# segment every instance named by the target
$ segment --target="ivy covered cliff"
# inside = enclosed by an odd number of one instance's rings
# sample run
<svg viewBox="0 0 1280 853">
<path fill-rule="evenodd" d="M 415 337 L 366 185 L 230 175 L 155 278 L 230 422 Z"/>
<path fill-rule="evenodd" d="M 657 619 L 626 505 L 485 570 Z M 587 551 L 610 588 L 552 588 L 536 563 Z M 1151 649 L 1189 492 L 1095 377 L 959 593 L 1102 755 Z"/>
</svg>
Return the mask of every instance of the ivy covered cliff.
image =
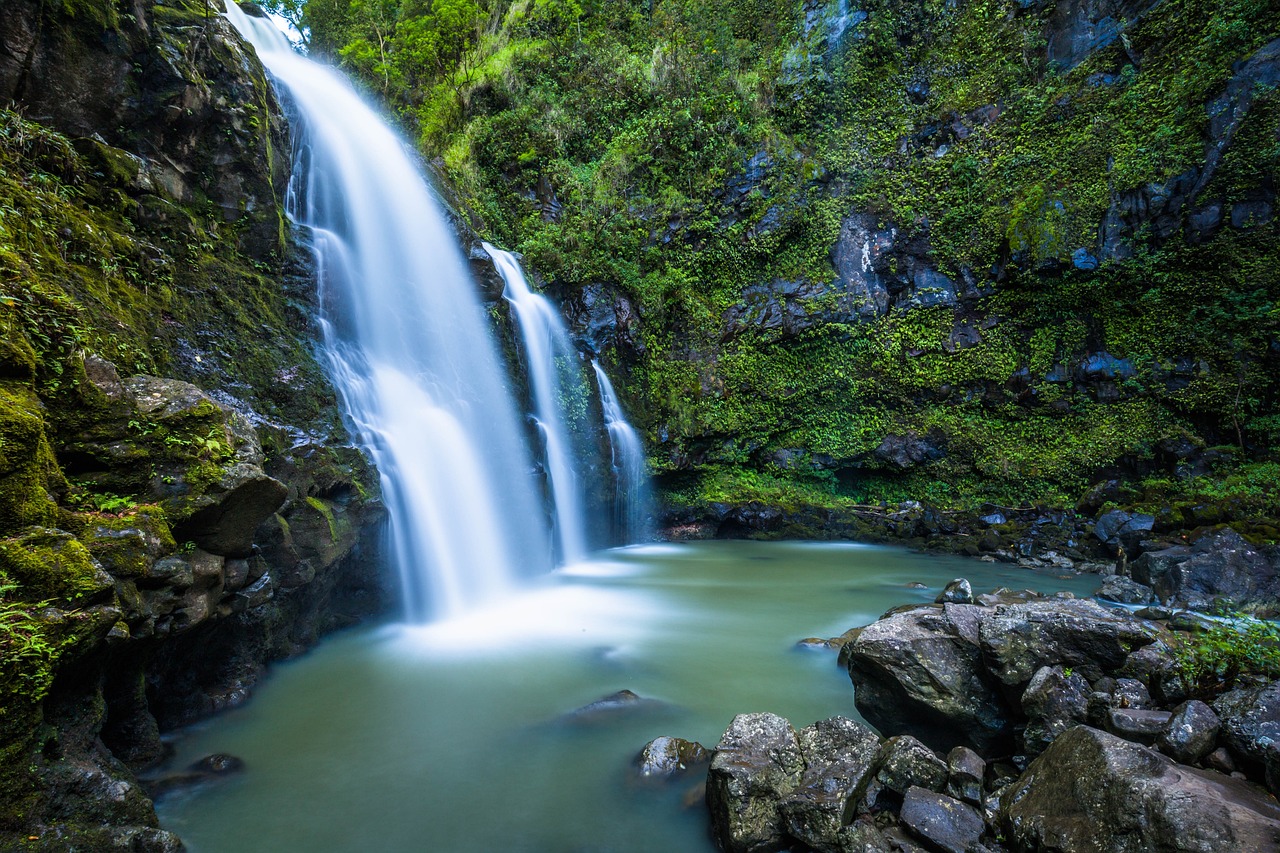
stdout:
<svg viewBox="0 0 1280 853">
<path fill-rule="evenodd" d="M 478 230 L 523 255 L 576 322 L 583 345 L 620 369 L 670 503 L 698 519 L 710 508 L 748 504 L 852 510 L 864 504 L 918 500 L 943 508 L 1032 505 L 1150 510 L 1166 532 L 1229 522 L 1260 539 L 1275 539 L 1280 325 L 1275 188 L 1280 152 L 1280 10 L 1264 0 L 951 0 L 641 2 L 460 0 L 282 3 L 309 31 L 310 49 L 341 61 L 399 113 Z"/>
</svg>

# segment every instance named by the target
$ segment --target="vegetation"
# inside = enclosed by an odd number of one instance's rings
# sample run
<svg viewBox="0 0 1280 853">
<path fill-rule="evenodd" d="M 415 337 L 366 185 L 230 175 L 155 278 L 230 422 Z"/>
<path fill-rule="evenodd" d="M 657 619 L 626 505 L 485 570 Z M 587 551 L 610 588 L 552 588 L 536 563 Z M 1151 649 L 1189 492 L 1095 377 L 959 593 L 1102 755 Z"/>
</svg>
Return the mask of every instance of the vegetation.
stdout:
<svg viewBox="0 0 1280 853">
<path fill-rule="evenodd" d="M 1187 634 L 1172 651 L 1175 671 L 1193 696 L 1211 697 L 1230 689 L 1241 679 L 1256 678 L 1274 679 L 1280 676 L 1280 625 L 1274 622 L 1239 616 L 1228 621 L 1217 622 L 1206 630 Z"/>
<path fill-rule="evenodd" d="M 1135 483 L 1135 504 L 1221 491 L 1264 480 L 1277 434 L 1278 373 L 1270 349 L 1280 331 L 1277 227 L 1226 228 L 1209 242 L 1140 230 L 1126 237 L 1133 256 L 1095 259 L 1101 226 L 1119 198 L 1154 193 L 1205 161 L 1208 102 L 1224 90 L 1237 64 L 1280 32 L 1280 10 L 1262 0 L 1168 0 L 1073 68 L 1048 59 L 1043 14 L 1007 0 L 873 0 L 854 10 L 840 3 L 721 0 L 714 2 L 313 0 L 292 5 L 315 50 L 338 58 L 398 111 L 487 237 L 517 251 L 563 298 L 594 282 L 607 282 L 640 308 L 644 347 L 605 353 L 630 375 L 623 391 L 644 424 L 656 466 L 678 498 L 840 503 L 915 498 L 958 506 L 984 501 L 1072 504 L 1094 481 L 1119 474 Z M 958 306 L 899 307 L 869 323 L 831 309 L 842 298 L 830 254 L 850 211 L 869 216 L 970 295 Z M 1229 206 L 1276 182 L 1280 93 L 1261 88 L 1204 195 Z M 725 313 L 747 304 L 744 288 L 782 281 L 827 284 L 827 296 L 800 302 L 799 313 L 819 316 L 798 332 L 731 326 Z M 939 435 L 946 454 L 904 472 L 874 456 L 886 435 Z M 1160 455 L 1160 444 L 1184 440 L 1197 447 L 1235 446 L 1190 482 Z M 1099 352 L 1123 363 L 1125 375 L 1079 385 L 1072 374 Z M 1241 512 L 1276 514 L 1274 498 L 1254 494 Z M 979 330 L 975 345 L 956 348 L 951 338 L 961 326 Z"/>
</svg>

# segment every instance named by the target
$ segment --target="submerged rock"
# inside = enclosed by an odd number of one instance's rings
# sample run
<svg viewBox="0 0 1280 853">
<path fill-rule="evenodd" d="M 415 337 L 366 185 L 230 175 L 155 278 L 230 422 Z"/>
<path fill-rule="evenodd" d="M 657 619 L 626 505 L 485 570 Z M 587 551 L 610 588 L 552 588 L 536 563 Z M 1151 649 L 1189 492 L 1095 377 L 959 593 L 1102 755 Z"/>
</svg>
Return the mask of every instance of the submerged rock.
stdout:
<svg viewBox="0 0 1280 853">
<path fill-rule="evenodd" d="M 629 689 L 623 689 L 594 701 L 565 714 L 561 719 L 567 722 L 578 724 L 591 724 L 610 720 L 623 713 L 656 710 L 666 706 L 661 701 L 640 696 Z"/>
<path fill-rule="evenodd" d="M 636 758 L 635 763 L 640 776 L 649 779 L 668 779 L 686 773 L 690 768 L 710 762 L 710 755 L 700 743 L 692 742 L 679 738 L 664 736 L 649 741 Z"/>
</svg>

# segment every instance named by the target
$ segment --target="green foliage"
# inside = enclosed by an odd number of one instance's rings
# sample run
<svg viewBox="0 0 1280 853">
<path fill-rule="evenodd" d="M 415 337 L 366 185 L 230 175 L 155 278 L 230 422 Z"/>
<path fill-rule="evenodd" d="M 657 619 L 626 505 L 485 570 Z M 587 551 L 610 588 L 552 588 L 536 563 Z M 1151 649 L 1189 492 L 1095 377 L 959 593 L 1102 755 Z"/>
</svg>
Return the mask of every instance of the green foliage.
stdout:
<svg viewBox="0 0 1280 853">
<path fill-rule="evenodd" d="M 1280 32 L 1280 9 L 1259 0 L 1167 0 L 1071 70 L 1046 62 L 1045 16 L 1006 0 L 870 0 L 837 43 L 827 38 L 840 6 L 752 0 L 627 2 L 480 2 L 453 61 L 409 49 L 422 8 L 394 3 L 385 71 L 345 53 L 347 64 L 385 93 L 490 240 L 521 252 L 560 295 L 601 280 L 614 285 L 640 309 L 644 351 L 630 367 L 630 395 L 661 472 L 688 474 L 701 496 L 838 503 L 928 497 L 950 506 L 980 501 L 1072 503 L 1100 476 L 1152 460 L 1161 440 L 1189 434 L 1205 445 L 1232 443 L 1261 456 L 1280 439 L 1280 382 L 1269 347 L 1280 333 L 1280 228 L 1229 229 L 1205 245 L 1133 234 L 1134 257 L 1083 273 L 1068 266 L 1076 248 L 1094 249 L 1112 202 L 1130 192 L 1151 193 L 1205 159 L 1206 104 L 1224 89 L 1236 65 Z M 996 292 L 963 307 L 897 311 L 868 323 L 821 323 L 803 333 L 727 328 L 726 311 L 749 306 L 743 289 L 772 281 L 833 282 L 830 252 L 849 211 L 864 213 L 931 247 L 929 263 L 956 282 L 971 280 Z M 1233 203 L 1280 179 L 1280 94 L 1261 88 L 1204 195 Z M 370 40 L 371 11 L 340 0 L 311 0 L 304 12 L 316 44 L 334 55 Z M 902 472 L 874 456 L 882 440 L 911 432 L 941 436 L 946 454 Z M 1089 355 L 1103 350 L 1135 367 L 1106 400 L 1076 386 L 1072 377 Z M 1242 488 L 1254 459 L 1241 458 L 1183 486 L 1199 494 Z M 981 329 L 977 344 L 957 348 L 950 338 L 961 322 Z M 805 313 L 835 309 L 842 297 L 836 292 L 800 304 Z"/>
<path fill-rule="evenodd" d="M 52 667 L 57 657 L 55 645 L 48 638 L 42 624 L 32 616 L 32 612 L 46 606 L 49 602 L 31 603 L 10 599 L 19 589 L 15 583 L 0 583 L 0 658 L 4 663 L 0 666 L 10 678 L 6 678 L 6 689 L 24 696 L 34 702 L 44 697 L 52 681 L 53 671 Z M 4 706 L 0 703 L 0 714 L 4 714 Z"/>
<path fill-rule="evenodd" d="M 1241 679 L 1256 677 L 1271 679 L 1280 676 L 1280 625 L 1274 622 L 1240 616 L 1214 625 L 1206 630 L 1185 635 L 1172 650 L 1175 671 L 1192 695 L 1210 697 L 1230 689 Z"/>
</svg>

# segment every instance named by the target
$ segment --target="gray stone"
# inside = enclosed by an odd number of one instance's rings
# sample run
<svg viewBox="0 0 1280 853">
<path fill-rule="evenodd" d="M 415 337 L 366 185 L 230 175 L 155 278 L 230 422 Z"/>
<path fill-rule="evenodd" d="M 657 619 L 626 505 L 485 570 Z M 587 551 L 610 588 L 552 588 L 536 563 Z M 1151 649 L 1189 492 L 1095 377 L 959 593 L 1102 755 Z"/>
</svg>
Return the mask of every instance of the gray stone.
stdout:
<svg viewBox="0 0 1280 853">
<path fill-rule="evenodd" d="M 1181 764 L 1197 764 L 1215 747 L 1221 723 L 1217 715 L 1209 706 L 1199 700 L 1189 700 L 1175 708 L 1166 730 L 1158 739 L 1159 749 Z"/>
<path fill-rule="evenodd" d="M 906 735 L 891 738 L 884 743 L 881 762 L 875 778 L 884 788 L 904 795 L 909 787 L 916 786 L 940 793 L 945 788 L 949 773 L 948 766 L 930 749 L 914 737 Z"/>
<path fill-rule="evenodd" d="M 985 829 L 985 822 L 978 810 L 946 795 L 936 793 L 912 786 L 906 793 L 900 813 L 901 822 L 914 834 L 926 842 L 931 848 L 947 853 L 965 853 L 978 843 Z"/>
<path fill-rule="evenodd" d="M 1265 686 L 1237 688 L 1218 698 L 1213 707 L 1222 722 L 1221 737 L 1243 770 L 1252 778 L 1266 781 L 1268 788 L 1274 793 L 1280 793 L 1280 762 L 1275 749 L 1280 742 L 1280 680 Z"/>
<path fill-rule="evenodd" d="M 780 802 L 800 784 L 805 764 L 795 731 L 785 719 L 768 713 L 738 715 L 734 719 L 718 744 L 708 773 L 707 796 L 715 838 L 722 849 L 731 853 L 763 853 L 785 849 L 787 842 Z"/>
<path fill-rule="evenodd" d="M 1001 816 L 1007 840 L 1014 849 L 1132 853 L 1149 850 L 1206 852 L 1275 850 L 1280 843 L 1280 804 L 1254 785 L 1217 774 L 1178 765 L 1153 750 L 1080 725 L 1057 739 L 1001 797 Z"/>
</svg>

